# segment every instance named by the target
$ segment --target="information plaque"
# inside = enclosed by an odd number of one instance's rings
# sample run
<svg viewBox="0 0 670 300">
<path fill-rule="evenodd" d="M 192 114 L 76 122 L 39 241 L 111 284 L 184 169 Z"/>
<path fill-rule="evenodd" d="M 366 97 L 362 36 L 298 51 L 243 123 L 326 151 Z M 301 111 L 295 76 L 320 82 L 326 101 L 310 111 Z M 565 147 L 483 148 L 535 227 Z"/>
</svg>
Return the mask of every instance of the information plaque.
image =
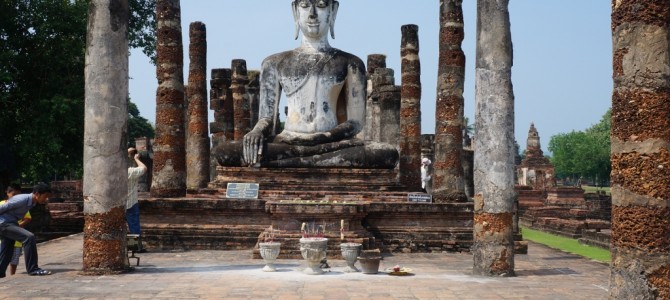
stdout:
<svg viewBox="0 0 670 300">
<path fill-rule="evenodd" d="M 259 192 L 259 183 L 228 183 L 226 191 L 226 198 L 251 199 L 257 199 Z"/>
<path fill-rule="evenodd" d="M 432 195 L 428 194 L 420 193 L 409 193 L 408 196 L 408 202 L 413 203 L 432 203 Z"/>
</svg>

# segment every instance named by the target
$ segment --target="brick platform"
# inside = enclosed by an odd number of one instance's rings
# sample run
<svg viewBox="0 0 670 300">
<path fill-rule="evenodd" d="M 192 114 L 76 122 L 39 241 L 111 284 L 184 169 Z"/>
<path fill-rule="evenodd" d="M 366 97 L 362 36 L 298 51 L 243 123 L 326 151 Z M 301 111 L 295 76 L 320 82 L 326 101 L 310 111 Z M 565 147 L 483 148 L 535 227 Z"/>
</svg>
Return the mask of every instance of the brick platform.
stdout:
<svg viewBox="0 0 670 300">
<path fill-rule="evenodd" d="M 362 243 L 366 249 L 375 248 L 390 252 L 415 252 L 468 251 L 472 243 L 472 203 L 435 204 L 429 203 L 408 203 L 406 189 L 395 182 L 397 175 L 393 170 L 346 169 L 273 169 L 229 168 L 219 167 L 217 179 L 209 187 L 176 199 L 151 198 L 146 195 L 140 195 L 140 202 L 144 240 L 149 248 L 164 249 L 250 249 L 255 246 L 261 233 L 270 226 L 279 230 L 277 238 L 284 243 L 297 245 L 302 223 L 325 225 L 329 242 L 329 257 L 339 257 L 340 225 L 343 221 L 345 239 Z M 230 182 L 255 182 L 260 184 L 259 199 L 235 199 L 225 198 L 226 186 Z M 298 247 L 289 247 L 294 250 L 283 250 L 279 258 L 293 258 L 299 256 Z"/>
</svg>

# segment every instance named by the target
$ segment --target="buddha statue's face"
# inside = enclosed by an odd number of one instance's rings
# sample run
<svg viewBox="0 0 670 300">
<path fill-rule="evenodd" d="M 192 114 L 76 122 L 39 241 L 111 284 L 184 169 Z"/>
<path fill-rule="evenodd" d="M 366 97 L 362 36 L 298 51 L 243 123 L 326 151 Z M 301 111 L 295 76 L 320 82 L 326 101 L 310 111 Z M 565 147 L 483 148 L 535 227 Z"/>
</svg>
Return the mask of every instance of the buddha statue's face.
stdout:
<svg viewBox="0 0 670 300">
<path fill-rule="evenodd" d="M 320 39 L 326 36 L 335 16 L 336 5 L 334 5 L 333 0 L 295 0 L 293 3 L 294 16 L 296 19 L 297 25 L 305 37 L 313 39 Z"/>
</svg>

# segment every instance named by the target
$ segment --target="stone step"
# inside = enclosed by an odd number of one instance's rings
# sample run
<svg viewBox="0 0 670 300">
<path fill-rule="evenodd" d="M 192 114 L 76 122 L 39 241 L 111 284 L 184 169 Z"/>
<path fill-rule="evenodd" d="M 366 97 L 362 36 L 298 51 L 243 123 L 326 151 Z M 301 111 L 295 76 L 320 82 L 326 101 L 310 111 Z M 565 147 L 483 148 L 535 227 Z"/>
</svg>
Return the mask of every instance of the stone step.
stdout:
<svg viewBox="0 0 670 300">
<path fill-rule="evenodd" d="M 189 197 L 179 198 L 140 198 L 140 207 L 142 215 L 144 240 L 149 249 L 155 248 L 164 250 L 177 249 L 247 249 L 251 251 L 259 240 L 259 235 L 271 226 L 284 231 L 290 236 L 281 257 L 299 258 L 297 242 L 302 223 L 323 224 L 329 237 L 333 235 L 332 257 L 339 257 L 340 227 L 344 228 L 346 239 L 375 238 L 369 247 L 392 244 L 397 246 L 384 248 L 388 251 L 407 252 L 468 251 L 472 244 L 472 222 L 473 203 L 408 203 L 402 194 L 383 192 L 377 192 L 378 197 L 402 199 L 402 203 L 386 202 L 322 203 L 318 202 L 298 203 L 291 201 L 255 199 L 223 199 L 215 194 L 200 198 Z M 332 197 L 350 197 L 347 192 Z M 305 193 L 312 196 L 320 193 Z"/>
<path fill-rule="evenodd" d="M 380 191 L 353 191 L 347 187 L 342 186 L 337 190 L 302 189 L 297 187 L 289 187 L 285 190 L 266 190 L 261 188 L 259 192 L 258 199 L 262 200 L 281 201 L 319 201 L 332 202 L 336 201 L 341 202 L 345 201 L 350 202 L 407 202 L 408 192 Z M 195 198 L 225 199 L 226 189 L 221 188 L 214 191 L 208 190 L 201 190 L 196 194 L 190 194 L 186 197 Z"/>
<path fill-rule="evenodd" d="M 406 188 L 398 184 L 397 173 L 394 169 L 376 169 L 326 168 L 288 168 L 282 169 L 266 168 L 217 167 L 217 178 L 209 184 L 209 189 L 225 188 L 228 183 L 258 183 L 264 189 L 273 189 L 288 190 L 292 188 L 329 190 L 337 191 L 342 190 L 374 190 L 378 191 L 391 190 L 402 190 Z"/>
</svg>

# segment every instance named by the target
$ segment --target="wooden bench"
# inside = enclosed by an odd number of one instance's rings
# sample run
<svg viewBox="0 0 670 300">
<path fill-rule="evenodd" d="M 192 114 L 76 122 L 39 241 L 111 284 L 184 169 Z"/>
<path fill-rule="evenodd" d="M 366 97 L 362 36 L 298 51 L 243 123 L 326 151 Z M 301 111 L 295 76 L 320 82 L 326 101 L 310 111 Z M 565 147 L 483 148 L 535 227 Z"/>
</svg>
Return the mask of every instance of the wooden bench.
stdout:
<svg viewBox="0 0 670 300">
<path fill-rule="evenodd" d="M 136 259 L 136 266 L 139 266 L 140 261 L 140 257 L 135 256 L 135 252 L 141 250 L 141 236 L 138 234 L 127 234 L 127 249 L 130 255 L 128 257 L 127 255 L 128 265 L 130 265 L 130 259 Z"/>
</svg>

